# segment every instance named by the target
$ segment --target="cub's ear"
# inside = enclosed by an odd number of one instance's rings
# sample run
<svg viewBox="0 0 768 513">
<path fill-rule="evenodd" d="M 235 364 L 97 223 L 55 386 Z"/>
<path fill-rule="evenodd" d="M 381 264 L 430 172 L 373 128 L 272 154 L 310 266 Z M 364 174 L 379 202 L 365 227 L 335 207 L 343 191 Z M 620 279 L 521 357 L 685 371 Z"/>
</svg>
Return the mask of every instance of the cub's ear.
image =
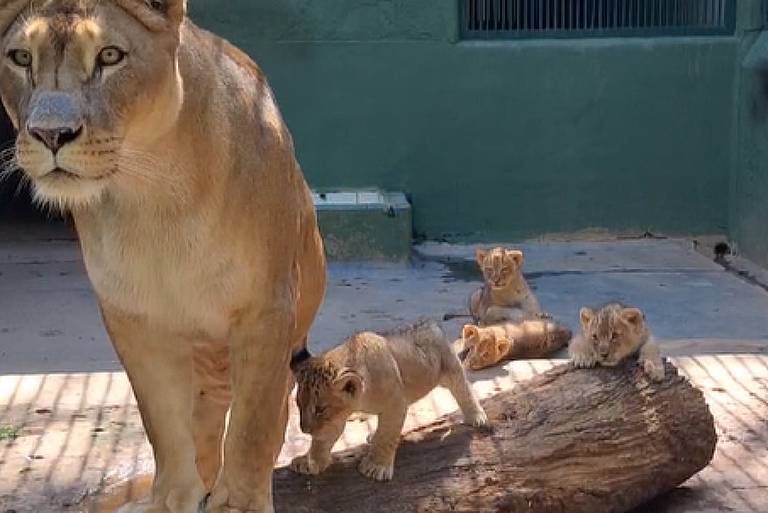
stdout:
<svg viewBox="0 0 768 513">
<path fill-rule="evenodd" d="M 502 358 L 508 354 L 512 347 L 512 342 L 508 338 L 505 337 L 496 339 L 496 347 L 498 358 Z"/>
<path fill-rule="evenodd" d="M 523 265 L 524 261 L 524 256 L 522 251 L 516 250 L 507 250 L 506 255 L 510 257 L 516 264 L 520 269 Z"/>
<path fill-rule="evenodd" d="M 347 369 L 340 373 L 334 382 L 334 387 L 340 392 L 347 395 L 352 399 L 357 399 L 363 391 L 364 383 L 362 377 L 357 372 Z"/>
<path fill-rule="evenodd" d="M 463 328 L 462 333 L 462 337 L 465 343 L 470 343 L 474 345 L 479 337 L 479 328 L 474 325 L 467 324 Z"/>
<path fill-rule="evenodd" d="M 477 248 L 475 251 L 475 256 L 477 264 L 482 267 L 489 252 L 488 250 Z"/>
<path fill-rule="evenodd" d="M 296 373 L 308 360 L 312 358 L 311 354 L 306 347 L 300 350 L 292 355 L 290 362 L 290 368 L 293 373 Z"/>
<path fill-rule="evenodd" d="M 2 38 L 18 18 L 21 13 L 29 4 L 31 0 L 0 0 L 0 38 Z"/>
<path fill-rule="evenodd" d="M 636 308 L 624 308 L 620 313 L 622 320 L 633 327 L 637 327 L 641 326 L 644 320 L 644 314 L 640 309 Z"/>
<path fill-rule="evenodd" d="M 582 326 L 587 327 L 594 317 L 594 311 L 586 307 L 582 307 L 580 310 L 580 319 Z"/>
</svg>

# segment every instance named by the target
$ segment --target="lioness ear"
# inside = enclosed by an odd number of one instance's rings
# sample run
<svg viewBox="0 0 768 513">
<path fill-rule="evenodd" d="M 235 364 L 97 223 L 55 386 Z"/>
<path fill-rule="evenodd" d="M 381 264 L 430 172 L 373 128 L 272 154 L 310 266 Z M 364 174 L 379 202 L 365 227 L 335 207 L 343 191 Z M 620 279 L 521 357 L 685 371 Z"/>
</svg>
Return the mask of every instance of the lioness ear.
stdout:
<svg viewBox="0 0 768 513">
<path fill-rule="evenodd" d="M 347 395 L 352 399 L 358 398 L 363 389 L 363 379 L 357 372 L 350 370 L 343 370 L 334 382 L 334 385 L 337 390 Z"/>
<path fill-rule="evenodd" d="M 0 0 L 0 38 L 2 38 L 17 19 L 25 7 L 29 4 L 29 0 Z"/>
<path fill-rule="evenodd" d="M 588 326 L 588 325 L 594 317 L 594 312 L 590 308 L 584 307 L 580 309 L 580 319 L 582 326 Z"/>
<path fill-rule="evenodd" d="M 186 0 L 115 0 L 115 2 L 150 30 L 154 32 L 160 32 L 170 30 L 177 31 L 183 20 L 186 14 Z"/>
<path fill-rule="evenodd" d="M 497 354 L 501 357 L 506 356 L 512 348 L 512 342 L 508 338 L 504 337 L 505 338 L 498 338 L 496 341 L 496 346 Z"/>
<path fill-rule="evenodd" d="M 152 9 L 166 16 L 171 21 L 175 23 L 180 23 L 186 14 L 187 8 L 187 0 L 144 0 L 147 5 Z"/>
<path fill-rule="evenodd" d="M 622 319 L 631 326 L 636 327 L 642 325 L 644 318 L 642 311 L 636 308 L 624 308 L 620 314 Z"/>
<path fill-rule="evenodd" d="M 475 252 L 476 262 L 482 267 L 488 254 L 488 250 L 480 249 L 482 248 L 477 248 Z"/>
<path fill-rule="evenodd" d="M 463 327 L 462 333 L 462 337 L 465 342 L 468 342 L 479 337 L 479 329 L 477 326 L 468 324 Z"/>
<path fill-rule="evenodd" d="M 523 265 L 524 261 L 524 257 L 522 251 L 516 250 L 507 250 L 506 252 L 507 256 L 511 257 L 520 269 Z"/>
</svg>

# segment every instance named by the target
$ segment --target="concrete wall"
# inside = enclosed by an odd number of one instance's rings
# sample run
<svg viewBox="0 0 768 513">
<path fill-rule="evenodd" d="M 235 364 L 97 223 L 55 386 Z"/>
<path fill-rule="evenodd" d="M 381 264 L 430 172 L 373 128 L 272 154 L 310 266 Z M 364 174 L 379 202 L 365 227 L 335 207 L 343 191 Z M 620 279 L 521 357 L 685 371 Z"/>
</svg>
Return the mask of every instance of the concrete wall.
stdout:
<svg viewBox="0 0 768 513">
<path fill-rule="evenodd" d="M 741 13 L 743 32 L 740 36 L 739 63 L 737 70 L 737 92 L 735 105 L 736 127 L 736 150 L 732 172 L 730 207 L 731 218 L 730 222 L 731 234 L 740 252 L 764 266 L 768 266 L 768 32 L 761 31 L 763 24 L 761 13 L 754 4 L 760 3 L 755 1 L 750 5 L 746 1 Z"/>
<path fill-rule="evenodd" d="M 284 114 L 295 137 L 301 163 L 313 187 L 374 186 L 407 191 L 413 203 L 415 233 L 432 238 L 464 239 L 507 239 L 594 227 L 657 231 L 682 234 L 727 231 L 729 170 L 733 157 L 733 108 L 737 38 L 674 38 L 475 43 L 457 41 L 458 21 L 456 0 L 335 0 L 329 3 L 310 0 L 192 0 L 192 17 L 201 25 L 223 35 L 249 52 L 268 73 Z"/>
</svg>

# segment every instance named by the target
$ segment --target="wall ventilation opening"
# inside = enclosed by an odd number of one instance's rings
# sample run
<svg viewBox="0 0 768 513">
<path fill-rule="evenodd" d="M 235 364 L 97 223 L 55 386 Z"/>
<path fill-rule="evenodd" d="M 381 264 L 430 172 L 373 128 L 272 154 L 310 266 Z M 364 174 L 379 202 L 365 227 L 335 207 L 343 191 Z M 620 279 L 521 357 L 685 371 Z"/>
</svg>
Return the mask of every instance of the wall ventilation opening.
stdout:
<svg viewBox="0 0 768 513">
<path fill-rule="evenodd" d="M 459 0 L 462 39 L 490 39 L 612 37 L 627 37 L 729 35 L 734 34 L 736 4 L 735 0 Z"/>
</svg>

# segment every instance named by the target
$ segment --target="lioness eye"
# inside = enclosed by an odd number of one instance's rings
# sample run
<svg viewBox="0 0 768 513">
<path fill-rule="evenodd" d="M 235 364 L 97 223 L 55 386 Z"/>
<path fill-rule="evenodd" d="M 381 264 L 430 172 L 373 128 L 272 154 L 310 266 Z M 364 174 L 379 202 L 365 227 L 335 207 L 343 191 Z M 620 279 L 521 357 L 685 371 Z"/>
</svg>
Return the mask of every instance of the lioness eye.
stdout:
<svg viewBox="0 0 768 513">
<path fill-rule="evenodd" d="M 116 47 L 109 47 L 102 49 L 98 56 L 98 64 L 101 66 L 113 66 L 119 64 L 123 60 L 125 56 L 125 52 L 120 49 Z"/>
<path fill-rule="evenodd" d="M 598 340 L 598 338 L 597 334 L 593 334 L 592 337 L 593 340 L 596 341 Z"/>
<path fill-rule="evenodd" d="M 8 56 L 15 65 L 26 68 L 31 66 L 32 62 L 32 56 L 30 52 L 26 50 L 16 49 L 18 50 L 12 50 L 8 52 Z"/>
</svg>

